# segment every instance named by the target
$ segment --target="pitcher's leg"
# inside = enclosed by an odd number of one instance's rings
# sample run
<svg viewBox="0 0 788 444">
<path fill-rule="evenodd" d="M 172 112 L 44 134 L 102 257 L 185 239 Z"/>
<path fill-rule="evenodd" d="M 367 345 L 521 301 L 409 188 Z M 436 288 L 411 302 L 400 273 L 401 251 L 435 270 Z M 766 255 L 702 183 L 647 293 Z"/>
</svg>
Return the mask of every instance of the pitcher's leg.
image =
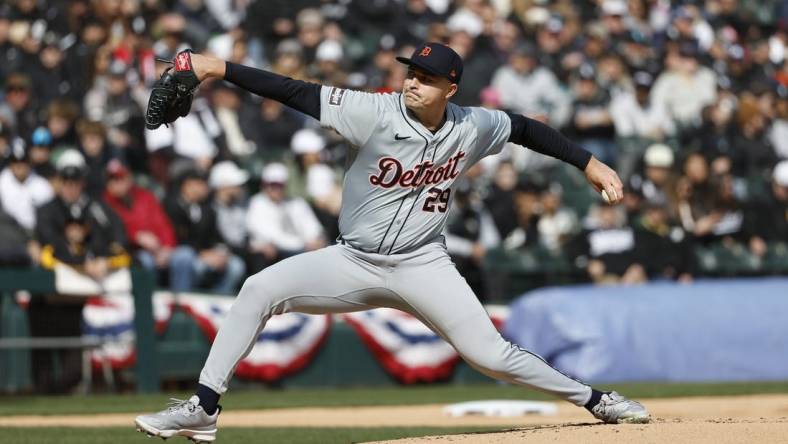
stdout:
<svg viewBox="0 0 788 444">
<path fill-rule="evenodd" d="M 455 347 L 459 354 L 472 366 L 488 376 L 548 393 L 582 407 L 591 399 L 592 391 L 590 387 L 559 372 L 538 356 L 504 339 L 495 328 L 483 307 L 447 256 L 442 258 L 437 254 L 430 258 L 425 258 L 424 262 L 415 261 L 402 267 L 397 273 L 390 287 L 409 304 L 414 314 Z"/>
<path fill-rule="evenodd" d="M 169 437 L 179 435 L 189 437 L 197 441 L 214 441 L 217 431 L 217 421 L 220 410 L 218 402 L 240 360 L 248 354 L 268 319 L 271 315 L 294 311 L 313 314 L 356 311 L 384 305 L 397 305 L 396 295 L 386 289 L 380 268 L 347 247 L 337 245 L 292 257 L 267 268 L 246 280 L 226 319 L 220 328 L 200 376 L 200 383 L 194 396 L 164 410 L 134 418 L 138 429 L 151 436 Z"/>
<path fill-rule="evenodd" d="M 271 315 L 295 311 L 307 313 L 328 313 L 356 311 L 370 308 L 362 302 L 366 293 L 373 293 L 383 282 L 376 274 L 374 269 L 365 267 L 351 260 L 343 251 L 343 247 L 333 246 L 286 259 L 248 278 L 243 285 L 228 315 L 218 332 L 200 376 L 199 383 L 220 394 L 227 390 L 227 385 L 237 365 L 251 350 L 260 332 Z"/>
</svg>

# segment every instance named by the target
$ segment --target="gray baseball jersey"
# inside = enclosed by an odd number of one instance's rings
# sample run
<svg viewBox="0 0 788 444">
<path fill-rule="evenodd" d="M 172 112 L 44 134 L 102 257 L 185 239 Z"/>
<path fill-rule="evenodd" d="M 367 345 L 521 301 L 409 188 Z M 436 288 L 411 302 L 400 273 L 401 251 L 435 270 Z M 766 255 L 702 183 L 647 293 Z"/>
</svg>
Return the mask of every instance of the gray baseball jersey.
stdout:
<svg viewBox="0 0 788 444">
<path fill-rule="evenodd" d="M 434 135 L 406 111 L 402 94 L 375 94 L 323 86 L 321 93 L 321 124 L 334 129 L 359 149 L 358 155 L 346 173 L 343 188 L 343 204 L 339 219 L 340 232 L 347 243 L 363 251 L 387 254 L 410 251 L 438 238 L 443 230 L 451 204 L 451 187 L 462 173 L 486 155 L 500 152 L 509 137 L 511 120 L 503 111 L 464 107 L 448 103 L 445 124 Z"/>
<path fill-rule="evenodd" d="M 235 367 L 250 350 L 270 315 L 287 312 L 332 313 L 355 311 L 379 307 L 392 307 L 411 313 L 451 344 L 470 365 L 492 377 L 547 392 L 580 406 L 591 398 L 591 388 L 558 372 L 539 357 L 506 341 L 496 330 L 483 307 L 452 262 L 443 243 L 439 242 L 450 206 L 452 185 L 471 166 L 486 155 L 499 152 L 509 137 L 511 122 L 504 112 L 448 105 L 445 124 L 434 135 L 407 113 L 400 94 L 372 94 L 322 86 L 320 124 L 334 128 L 360 150 L 345 175 L 340 225 L 344 243 L 290 257 L 260 271 L 245 282 L 226 320 L 220 328 L 200 377 L 200 383 L 220 393 L 226 391 Z"/>
</svg>

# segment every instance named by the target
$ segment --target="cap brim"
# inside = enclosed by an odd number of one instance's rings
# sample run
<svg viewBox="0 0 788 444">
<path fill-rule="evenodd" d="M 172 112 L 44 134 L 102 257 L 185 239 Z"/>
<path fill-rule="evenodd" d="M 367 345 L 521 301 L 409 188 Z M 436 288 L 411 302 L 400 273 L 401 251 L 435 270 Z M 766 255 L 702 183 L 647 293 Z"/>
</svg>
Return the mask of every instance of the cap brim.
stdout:
<svg viewBox="0 0 788 444">
<path fill-rule="evenodd" d="M 249 180 L 248 174 L 244 174 L 229 178 L 226 178 L 222 181 L 215 180 L 213 181 L 209 181 L 209 185 L 213 188 L 229 187 L 233 187 L 240 186 L 244 185 Z"/>
<path fill-rule="evenodd" d="M 71 173 L 60 173 L 59 175 L 62 180 L 64 180 L 81 181 L 85 179 L 85 175 L 80 173 L 79 174 Z"/>
<path fill-rule="evenodd" d="M 451 79 L 450 79 L 444 75 L 435 71 L 435 70 L 425 65 L 413 60 L 409 58 L 399 56 L 395 59 L 401 63 L 410 66 L 414 66 L 419 68 L 433 75 L 438 76 L 442 78 L 446 78 L 453 83 L 457 82 Z"/>
</svg>

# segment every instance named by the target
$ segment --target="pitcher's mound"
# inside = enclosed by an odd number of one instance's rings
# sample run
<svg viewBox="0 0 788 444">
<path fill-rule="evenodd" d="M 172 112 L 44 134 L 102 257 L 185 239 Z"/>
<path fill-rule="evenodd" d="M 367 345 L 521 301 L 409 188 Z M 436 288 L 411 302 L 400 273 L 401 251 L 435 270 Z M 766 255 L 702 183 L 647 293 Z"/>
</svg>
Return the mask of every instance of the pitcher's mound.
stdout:
<svg viewBox="0 0 788 444">
<path fill-rule="evenodd" d="M 560 443 L 604 443 L 675 444 L 682 443 L 705 444 L 778 443 L 788 442 L 788 418 L 772 420 L 736 420 L 726 419 L 692 420 L 685 421 L 677 419 L 669 420 L 657 419 L 653 423 L 644 425 L 612 425 L 581 423 L 537 426 L 531 426 L 507 431 L 412 438 L 379 442 L 388 444 L 445 443 L 457 444 Z"/>
</svg>

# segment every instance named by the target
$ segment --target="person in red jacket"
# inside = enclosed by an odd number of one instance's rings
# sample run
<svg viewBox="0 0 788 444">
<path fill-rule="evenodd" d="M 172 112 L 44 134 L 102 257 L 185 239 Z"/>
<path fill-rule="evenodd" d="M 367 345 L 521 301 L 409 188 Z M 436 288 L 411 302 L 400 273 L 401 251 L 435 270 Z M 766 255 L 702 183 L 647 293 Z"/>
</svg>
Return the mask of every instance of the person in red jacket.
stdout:
<svg viewBox="0 0 788 444">
<path fill-rule="evenodd" d="M 172 224 L 153 193 L 136 185 L 128 168 L 119 159 L 112 159 L 105 168 L 107 179 L 103 200 L 120 216 L 125 226 L 128 239 L 135 257 L 148 270 L 166 269 L 169 265 L 170 259 L 173 249 L 176 245 L 176 239 Z"/>
</svg>

